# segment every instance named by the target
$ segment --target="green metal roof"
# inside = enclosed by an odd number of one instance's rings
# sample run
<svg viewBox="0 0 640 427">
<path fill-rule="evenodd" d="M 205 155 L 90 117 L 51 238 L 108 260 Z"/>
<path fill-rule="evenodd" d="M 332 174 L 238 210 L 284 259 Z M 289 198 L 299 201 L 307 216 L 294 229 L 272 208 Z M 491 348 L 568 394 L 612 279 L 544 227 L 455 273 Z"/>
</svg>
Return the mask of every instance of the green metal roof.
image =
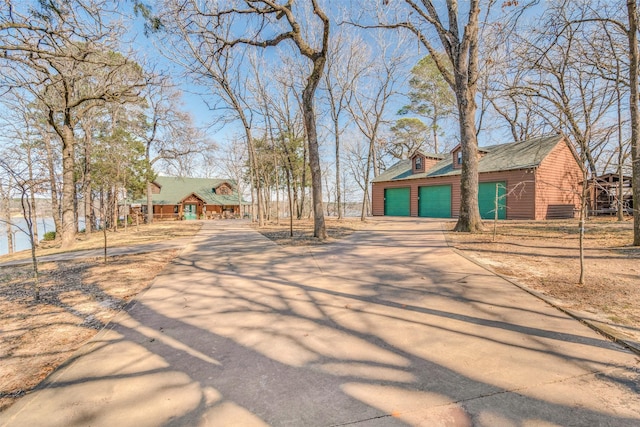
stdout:
<svg viewBox="0 0 640 427">
<path fill-rule="evenodd" d="M 479 149 L 487 153 L 478 160 L 478 173 L 525 169 L 539 166 L 544 159 L 563 139 L 561 135 L 554 135 L 530 139 L 526 141 L 482 147 Z M 372 182 L 380 182 L 410 179 L 415 179 L 459 175 L 462 171 L 453 167 L 453 158 L 449 155 L 446 159 L 438 163 L 424 173 L 412 174 L 412 163 L 410 159 L 400 161 L 375 178 Z"/>
<path fill-rule="evenodd" d="M 152 201 L 154 205 L 175 205 L 179 204 L 186 198 L 192 194 L 194 194 L 201 199 L 208 205 L 238 205 L 239 201 L 235 183 L 233 180 L 223 179 L 189 178 L 158 176 L 154 182 L 160 186 L 160 193 L 152 195 Z M 225 195 L 215 194 L 213 190 L 225 182 L 233 189 L 231 195 Z M 133 201 L 133 203 L 146 203 L 146 198 Z M 241 204 L 249 203 L 242 199 Z"/>
</svg>

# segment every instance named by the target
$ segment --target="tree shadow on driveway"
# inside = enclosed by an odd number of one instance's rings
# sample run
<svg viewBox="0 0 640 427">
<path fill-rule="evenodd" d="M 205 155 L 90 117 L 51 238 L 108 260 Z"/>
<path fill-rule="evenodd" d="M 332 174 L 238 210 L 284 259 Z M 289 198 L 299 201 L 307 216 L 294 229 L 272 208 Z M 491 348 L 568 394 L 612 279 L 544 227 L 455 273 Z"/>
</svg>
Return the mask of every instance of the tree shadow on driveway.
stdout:
<svg viewBox="0 0 640 427">
<path fill-rule="evenodd" d="M 32 403 L 8 414 L 16 426 L 40 410 L 59 425 L 199 425 L 351 425 L 512 425 L 552 423 L 559 425 L 637 425 L 640 420 L 637 362 L 629 353 L 538 300 L 457 256 L 437 241 L 429 243 L 429 230 L 403 246 L 414 230 L 371 231 L 370 240 L 360 232 L 344 242 L 297 252 L 282 249 L 245 228 L 209 229 L 165 271 L 131 309 L 104 331 L 88 350 L 52 376 Z"/>
</svg>

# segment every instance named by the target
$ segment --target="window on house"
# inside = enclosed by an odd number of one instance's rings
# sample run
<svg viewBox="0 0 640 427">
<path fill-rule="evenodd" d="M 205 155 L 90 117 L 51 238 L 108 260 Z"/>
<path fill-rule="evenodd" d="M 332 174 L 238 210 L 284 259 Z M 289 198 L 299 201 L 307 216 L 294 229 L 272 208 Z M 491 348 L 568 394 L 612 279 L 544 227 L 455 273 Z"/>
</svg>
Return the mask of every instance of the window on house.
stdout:
<svg viewBox="0 0 640 427">
<path fill-rule="evenodd" d="M 421 170 L 422 168 L 422 158 L 420 157 L 416 157 L 415 160 L 415 166 L 416 170 Z"/>
<path fill-rule="evenodd" d="M 457 156 L 457 164 L 460 165 L 462 164 L 462 152 L 460 151 L 458 151 Z"/>
</svg>

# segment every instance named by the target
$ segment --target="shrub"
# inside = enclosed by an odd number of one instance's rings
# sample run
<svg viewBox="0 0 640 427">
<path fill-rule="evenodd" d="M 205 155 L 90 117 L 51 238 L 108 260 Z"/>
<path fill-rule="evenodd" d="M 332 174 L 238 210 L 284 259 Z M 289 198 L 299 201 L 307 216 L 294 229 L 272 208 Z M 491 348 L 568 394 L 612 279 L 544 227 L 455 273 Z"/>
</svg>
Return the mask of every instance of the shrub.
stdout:
<svg viewBox="0 0 640 427">
<path fill-rule="evenodd" d="M 55 240 L 56 236 L 56 232 L 54 231 L 49 231 L 44 234 L 43 240 L 47 241 L 51 241 Z"/>
</svg>

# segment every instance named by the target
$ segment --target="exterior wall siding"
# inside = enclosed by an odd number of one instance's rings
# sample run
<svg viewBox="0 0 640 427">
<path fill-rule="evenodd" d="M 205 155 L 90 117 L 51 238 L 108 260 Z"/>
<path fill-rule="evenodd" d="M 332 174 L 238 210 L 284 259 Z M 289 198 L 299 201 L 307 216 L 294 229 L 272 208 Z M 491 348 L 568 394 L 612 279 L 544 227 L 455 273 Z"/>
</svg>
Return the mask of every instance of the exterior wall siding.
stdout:
<svg viewBox="0 0 640 427">
<path fill-rule="evenodd" d="M 534 219 L 535 205 L 535 175 L 533 170 L 524 169 L 518 170 L 484 173 L 479 175 L 479 182 L 506 182 L 506 219 Z"/>
<path fill-rule="evenodd" d="M 535 175 L 532 170 L 515 170 L 486 173 L 480 173 L 478 182 L 506 182 L 507 188 L 507 205 L 506 219 L 534 219 L 535 209 Z M 458 218 L 460 207 L 460 175 L 449 176 L 373 183 L 372 190 L 372 213 L 375 217 L 384 215 L 384 188 L 411 187 L 410 199 L 411 203 L 410 216 L 418 217 L 418 199 L 419 187 L 438 185 L 451 185 L 451 213 L 453 218 Z"/>
<path fill-rule="evenodd" d="M 153 205 L 154 220 L 157 219 L 161 220 L 170 219 L 176 219 L 179 217 L 178 213 L 175 213 L 175 209 L 177 205 Z"/>
<path fill-rule="evenodd" d="M 536 168 L 484 173 L 479 174 L 479 182 L 506 182 L 507 190 L 506 219 L 536 220 L 572 217 L 579 204 L 579 196 L 581 188 L 582 173 L 572 150 L 565 142 L 560 141 Z M 380 182 L 372 183 L 372 213 L 375 217 L 384 215 L 384 188 L 410 187 L 410 215 L 418 217 L 418 197 L 419 187 L 437 185 L 451 185 L 451 213 L 453 218 L 459 217 L 460 201 L 460 175 Z"/>
<path fill-rule="evenodd" d="M 562 143 L 557 145 L 547 157 L 541 162 L 536 175 L 536 186 L 535 219 L 544 219 L 565 218 L 571 214 L 572 218 L 579 206 L 582 176 L 581 170 L 570 148 L 566 144 Z"/>
<path fill-rule="evenodd" d="M 534 220 L 572 217 L 579 206 L 582 176 L 579 165 L 570 147 L 564 142 L 560 142 L 546 157 L 537 168 L 481 173 L 478 178 L 478 182 L 506 182 L 507 188 L 506 219 L 536 219 Z M 372 212 L 374 216 L 384 215 L 384 188 L 411 187 L 411 216 L 418 217 L 418 187 L 437 185 L 451 185 L 451 216 L 457 218 L 460 211 L 460 175 L 381 182 L 375 182 L 372 186 Z"/>
</svg>

